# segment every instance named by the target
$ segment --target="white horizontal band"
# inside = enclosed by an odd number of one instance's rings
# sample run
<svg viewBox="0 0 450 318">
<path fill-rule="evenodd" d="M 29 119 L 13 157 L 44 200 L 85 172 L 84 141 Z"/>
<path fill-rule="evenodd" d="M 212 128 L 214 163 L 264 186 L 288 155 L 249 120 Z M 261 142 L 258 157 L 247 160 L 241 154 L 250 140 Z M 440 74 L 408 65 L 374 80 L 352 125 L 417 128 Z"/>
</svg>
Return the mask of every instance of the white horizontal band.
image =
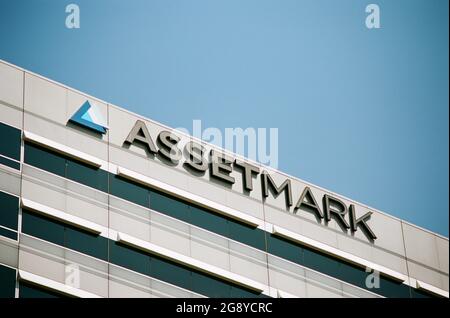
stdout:
<svg viewBox="0 0 450 318">
<path fill-rule="evenodd" d="M 336 248 L 331 246 L 314 240 L 299 234 L 295 233 L 283 228 L 276 226 L 272 226 L 272 234 L 280 236 L 289 240 L 297 242 L 303 244 L 331 255 L 344 260 L 351 262 L 351 263 L 377 271 L 384 275 L 401 282 L 407 281 L 407 276 L 397 272 L 354 255 L 340 250 Z"/>
<path fill-rule="evenodd" d="M 416 288 L 422 290 L 424 290 L 443 297 L 449 298 L 449 292 L 441 289 L 429 284 L 423 282 L 418 280 L 416 280 Z"/>
<path fill-rule="evenodd" d="M 203 262 L 184 255 L 159 246 L 149 242 L 138 239 L 126 234 L 118 232 L 117 235 L 117 241 L 122 243 L 160 256 L 170 260 L 187 266 L 226 280 L 251 289 L 258 292 L 267 292 L 268 288 L 262 284 L 237 274 L 232 273 L 215 266 Z"/>
<path fill-rule="evenodd" d="M 72 225 L 98 235 L 103 231 L 103 227 L 95 223 L 88 221 L 84 219 L 61 211 L 55 209 L 27 199 L 21 197 L 21 207 L 29 209 L 37 213 L 42 214 L 62 222 L 68 224 Z"/>
<path fill-rule="evenodd" d="M 165 192 L 167 192 L 175 196 L 191 201 L 215 211 L 220 214 L 227 216 L 245 223 L 254 227 L 263 226 L 263 221 L 255 217 L 246 214 L 221 204 L 215 202 L 165 183 L 149 177 L 127 169 L 122 167 L 117 167 L 117 175 L 148 186 L 154 187 Z"/>
<path fill-rule="evenodd" d="M 46 278 L 33 274 L 23 270 L 18 270 L 19 280 L 32 283 L 48 289 L 54 290 L 66 295 L 73 296 L 81 298 L 102 298 L 97 295 L 65 284 Z"/>
<path fill-rule="evenodd" d="M 46 138 L 24 130 L 23 136 L 24 140 L 36 143 L 44 147 L 58 152 L 71 157 L 98 168 L 102 166 L 103 161 L 95 157 L 75 149 L 61 144 Z"/>
</svg>

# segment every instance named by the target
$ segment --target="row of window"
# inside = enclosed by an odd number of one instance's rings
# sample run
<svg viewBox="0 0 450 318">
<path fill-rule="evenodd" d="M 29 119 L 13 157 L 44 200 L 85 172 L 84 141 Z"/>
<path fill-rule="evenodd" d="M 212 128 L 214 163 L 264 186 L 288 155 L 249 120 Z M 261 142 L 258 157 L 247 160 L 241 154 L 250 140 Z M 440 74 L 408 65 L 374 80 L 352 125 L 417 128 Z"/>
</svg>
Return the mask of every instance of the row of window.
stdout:
<svg viewBox="0 0 450 318">
<path fill-rule="evenodd" d="M 166 259 L 137 250 L 100 236 L 92 234 L 66 224 L 45 217 L 24 209 L 22 213 L 22 232 L 45 240 L 83 253 L 112 263 L 158 279 L 178 286 L 204 295 L 210 297 L 258 297 L 258 294 L 244 288 L 221 280 L 204 273 L 197 271 L 185 266 L 175 263 Z"/>
<path fill-rule="evenodd" d="M 2 123 L 0 123 L 0 136 L 2 136 L 2 141 L 0 144 L 0 164 L 8 166 L 18 170 L 20 169 L 20 164 L 16 161 L 20 161 L 21 134 L 21 130 Z"/>
<path fill-rule="evenodd" d="M 79 163 L 72 159 L 50 151 L 37 145 L 25 143 L 25 162 L 48 171 L 103 191 L 108 191 L 113 195 L 165 214 L 240 242 L 334 277 L 371 291 L 366 285 L 367 274 L 364 269 L 309 248 L 267 233 L 262 230 L 241 223 L 235 220 L 183 201 L 158 191 L 130 181 L 114 174 Z M 405 285 L 385 277 L 380 276 L 380 288 L 375 291 L 379 294 L 388 297 L 421 297 L 427 295 Z"/>
<path fill-rule="evenodd" d="M 68 157 L 63 156 L 36 145 L 25 143 L 25 162 L 61 176 L 111 194 L 145 207 L 153 209 L 181 220 L 206 229 L 229 238 L 300 264 L 364 288 L 367 274 L 363 269 L 333 258 L 327 255 L 272 235 L 234 220 L 182 201 L 109 173 L 101 169 L 97 169 Z M 18 205 L 16 197 L 0 194 L 0 234 L 13 239 L 17 239 L 17 219 Z M 0 145 L 0 154 L 19 160 L 20 156 L 20 130 L 0 123 L 0 131 L 7 137 L 8 142 Z M 382 277 L 381 288 L 376 292 L 384 296 L 393 297 L 424 296 L 424 294 L 416 290 Z M 69 244 L 74 235 L 68 226 L 64 233 Z M 97 247 L 84 245 L 85 252 L 90 255 Z M 105 255 L 98 257 L 104 259 Z"/>
</svg>

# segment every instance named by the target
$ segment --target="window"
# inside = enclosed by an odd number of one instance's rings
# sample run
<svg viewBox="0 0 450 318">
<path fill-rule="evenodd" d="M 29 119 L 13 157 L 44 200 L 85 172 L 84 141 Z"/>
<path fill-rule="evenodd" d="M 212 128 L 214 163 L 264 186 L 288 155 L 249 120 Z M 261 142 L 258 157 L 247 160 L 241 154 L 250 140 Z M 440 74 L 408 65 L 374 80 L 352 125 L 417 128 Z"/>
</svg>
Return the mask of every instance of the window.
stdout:
<svg viewBox="0 0 450 318">
<path fill-rule="evenodd" d="M 187 204 L 184 203 L 179 200 L 172 198 L 165 194 L 152 190 L 150 192 L 150 208 L 186 222 L 189 222 L 190 218 L 189 208 Z"/>
<path fill-rule="evenodd" d="M 0 192 L 0 225 L 17 231 L 18 220 L 19 198 L 15 196 L 2 192 Z"/>
<path fill-rule="evenodd" d="M 152 255 L 150 263 L 151 267 L 150 276 L 180 287 L 191 290 L 195 291 L 192 287 L 192 282 L 191 271 L 185 267 L 168 260 Z"/>
<path fill-rule="evenodd" d="M 65 176 L 65 158 L 58 154 L 53 153 L 46 149 L 40 146 L 26 142 L 25 145 L 24 158 L 24 162 L 31 165 L 63 177 Z"/>
<path fill-rule="evenodd" d="M 16 271 L 17 270 L 1 265 L 0 266 L 0 298 L 14 298 L 15 296 Z"/>
<path fill-rule="evenodd" d="M 20 168 L 20 164 L 17 162 L 12 160 L 5 157 L 0 156 L 0 164 L 2 164 L 10 167 L 14 169 L 19 170 Z"/>
<path fill-rule="evenodd" d="M 19 297 L 22 298 L 62 298 L 66 297 L 66 296 L 55 291 L 50 290 L 43 287 L 27 283 L 21 282 L 19 284 Z"/>
<path fill-rule="evenodd" d="M 109 179 L 110 183 L 110 193 L 115 196 L 119 197 L 137 204 L 145 207 L 149 208 L 149 191 L 144 187 L 138 184 L 126 180 L 119 176 L 111 174 Z"/>
<path fill-rule="evenodd" d="M 65 156 L 51 151 L 41 146 L 26 142 L 25 145 L 25 155 L 24 161 L 26 163 L 44 170 L 80 183 L 105 192 L 108 192 L 108 172 L 88 165 L 71 158 Z"/>
<path fill-rule="evenodd" d="M 117 242 L 111 241 L 109 245 L 110 247 L 110 262 L 117 265 L 121 266 L 146 275 L 150 275 L 150 257 L 146 254 L 142 252 L 132 248 L 123 245 Z"/>
<path fill-rule="evenodd" d="M 98 235 L 93 234 L 77 228 L 73 227 L 69 225 L 65 225 L 65 247 L 69 248 L 94 257 L 107 261 L 108 259 L 108 239 Z"/>
<path fill-rule="evenodd" d="M 59 245 L 64 246 L 64 225 L 61 223 L 53 220 L 33 213 L 25 210 L 23 210 L 22 217 L 22 232 Z"/>
<path fill-rule="evenodd" d="M 0 227 L 0 236 L 2 236 L 10 238 L 10 239 L 17 240 L 17 232 L 10 230 L 6 228 Z"/>
<path fill-rule="evenodd" d="M 2 137 L 2 141 L 0 144 L 0 154 L 7 157 L 20 161 L 21 134 L 21 130 L 5 124 L 0 123 L 0 134 Z"/>
<path fill-rule="evenodd" d="M 92 234 L 76 227 L 42 216 L 26 210 L 23 210 L 22 219 L 22 231 L 25 233 L 36 237 L 80 252 L 106 261 L 108 258 L 108 240 L 101 236 Z"/>
<path fill-rule="evenodd" d="M 101 169 L 95 168 L 86 164 L 77 161 L 72 159 L 66 159 L 66 168 L 65 177 L 69 179 L 83 184 L 99 190 L 104 192 L 108 192 L 108 173 Z"/>
</svg>

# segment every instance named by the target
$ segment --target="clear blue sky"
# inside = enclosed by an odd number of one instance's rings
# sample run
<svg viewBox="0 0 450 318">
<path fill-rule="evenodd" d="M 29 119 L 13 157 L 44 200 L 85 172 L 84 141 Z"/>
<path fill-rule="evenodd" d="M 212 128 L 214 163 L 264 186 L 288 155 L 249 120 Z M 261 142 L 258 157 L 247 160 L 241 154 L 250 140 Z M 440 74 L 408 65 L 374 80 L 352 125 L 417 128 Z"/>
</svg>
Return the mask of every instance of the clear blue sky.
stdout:
<svg viewBox="0 0 450 318">
<path fill-rule="evenodd" d="M 44 0 L 0 0 L 0 58 L 173 127 L 192 127 L 192 119 L 201 119 L 206 127 L 279 127 L 279 168 L 283 171 L 439 233 L 448 236 L 449 212 L 449 65 L 448 0 L 401 1 L 313 0 L 198 0 L 118 1 L 90 0 L 66 1 Z M 379 4 L 381 11 L 381 29 L 371 31 L 365 27 L 365 6 L 370 3 Z M 79 4 L 81 11 L 81 28 L 73 31 L 65 27 L 65 6 L 70 3 Z"/>
</svg>

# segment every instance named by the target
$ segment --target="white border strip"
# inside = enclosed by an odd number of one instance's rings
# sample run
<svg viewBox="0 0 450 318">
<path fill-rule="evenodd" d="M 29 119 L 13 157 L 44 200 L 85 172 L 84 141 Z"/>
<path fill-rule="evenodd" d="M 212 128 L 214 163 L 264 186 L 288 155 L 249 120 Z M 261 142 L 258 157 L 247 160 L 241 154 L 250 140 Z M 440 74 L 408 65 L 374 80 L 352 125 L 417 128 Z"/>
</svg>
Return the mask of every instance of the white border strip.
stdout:
<svg viewBox="0 0 450 318">
<path fill-rule="evenodd" d="M 58 291 L 64 294 L 81 298 L 102 298 L 102 297 L 92 293 L 70 286 L 61 283 L 53 280 L 36 275 L 23 270 L 19 270 L 18 272 L 20 280 L 32 283 L 52 290 Z"/>
<path fill-rule="evenodd" d="M 298 234 L 277 226 L 273 226 L 272 230 L 272 234 L 280 236 L 292 241 L 295 241 L 319 250 L 350 262 L 355 264 L 375 270 L 389 277 L 401 282 L 405 282 L 408 278 L 407 276 L 392 270 L 385 267 L 366 260 L 352 254 L 345 252 L 333 247 L 311 239 L 302 235 Z"/>
<path fill-rule="evenodd" d="M 53 141 L 44 137 L 42 137 L 28 131 L 23 131 L 23 139 L 27 141 L 33 142 L 56 151 L 60 153 L 64 154 L 88 164 L 98 168 L 102 166 L 103 161 L 95 157 L 75 149 L 61 144 Z"/>
<path fill-rule="evenodd" d="M 424 290 L 443 297 L 449 298 L 449 292 L 436 287 L 418 280 L 416 280 L 416 288 L 420 290 Z"/>
<path fill-rule="evenodd" d="M 186 191 L 165 183 L 119 166 L 117 168 L 117 175 L 121 176 L 139 183 L 156 188 L 169 193 L 175 196 L 194 202 L 199 205 L 204 206 L 217 212 L 245 223 L 254 227 L 263 226 L 263 221 L 255 217 L 246 214 L 231 208 Z"/>
<path fill-rule="evenodd" d="M 85 230 L 98 235 L 103 231 L 103 227 L 95 223 L 85 220 L 81 218 L 55 209 L 35 202 L 21 197 L 21 207 L 24 207 L 40 214 L 48 216 L 52 218 Z"/>
<path fill-rule="evenodd" d="M 210 274 L 212 275 L 251 289 L 260 292 L 268 294 L 268 288 L 262 284 L 237 274 L 235 274 L 217 267 L 192 258 L 156 245 L 152 243 L 138 239 L 124 233 L 118 232 L 117 235 L 117 241 L 125 244 L 131 246 L 138 248 L 147 252 L 153 253 L 170 260 Z"/>
</svg>

